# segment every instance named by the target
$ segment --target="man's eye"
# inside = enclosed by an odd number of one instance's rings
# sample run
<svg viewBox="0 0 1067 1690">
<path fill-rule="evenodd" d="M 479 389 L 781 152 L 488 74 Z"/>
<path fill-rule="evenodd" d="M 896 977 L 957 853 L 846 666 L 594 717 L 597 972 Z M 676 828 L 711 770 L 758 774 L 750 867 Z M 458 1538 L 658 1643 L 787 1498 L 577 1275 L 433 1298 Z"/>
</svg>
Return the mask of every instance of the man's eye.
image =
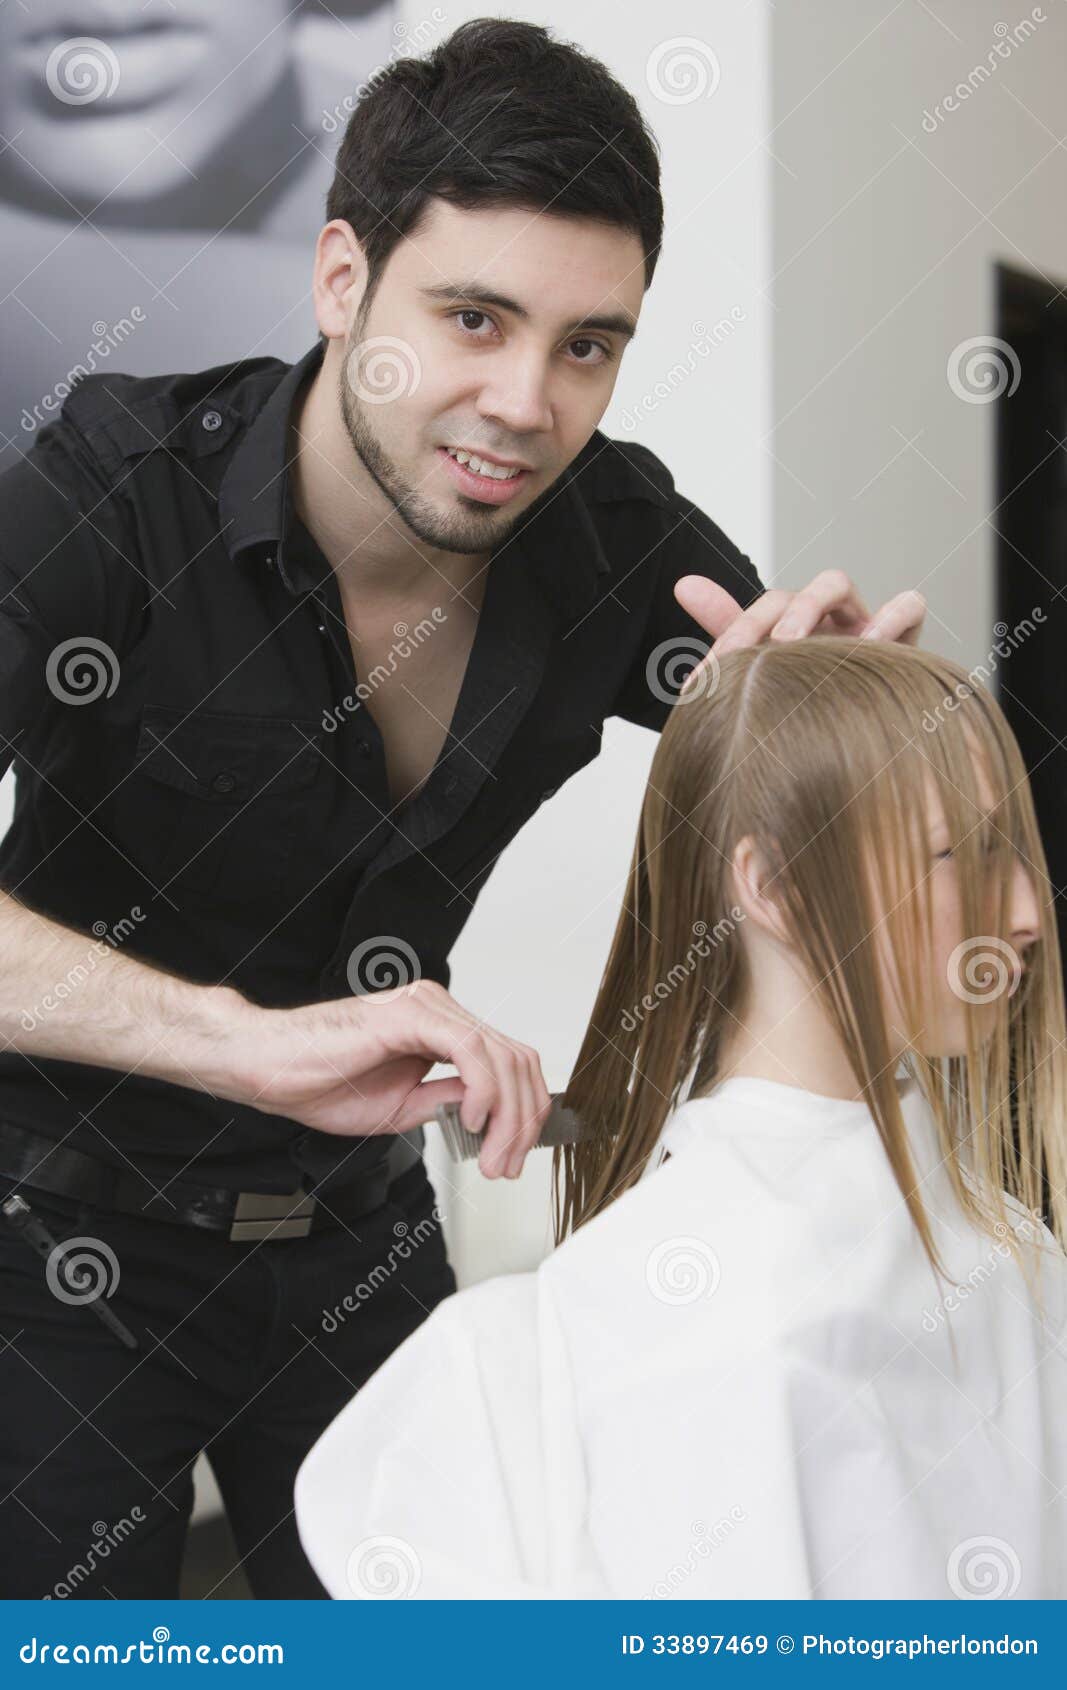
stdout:
<svg viewBox="0 0 1067 1690">
<path fill-rule="evenodd" d="M 458 321 L 464 318 L 474 317 L 488 322 L 490 320 L 485 312 L 475 308 L 465 308 L 457 312 L 451 314 L 454 320 Z M 471 325 L 464 325 L 469 328 Z"/>
<path fill-rule="evenodd" d="M 463 308 L 449 314 L 450 319 L 460 326 L 466 338 L 488 338 L 478 331 L 481 323 L 493 323 L 487 313 L 478 308 Z M 581 336 L 570 343 L 571 352 L 576 348 L 586 348 L 598 353 L 600 357 L 581 356 L 576 358 L 576 362 L 594 367 L 613 360 L 615 354 L 611 347 Z M 467 320 L 472 318 L 479 320 L 473 325 Z"/>
<path fill-rule="evenodd" d="M 602 356 L 596 359 L 584 358 L 577 359 L 581 363 L 598 365 L 610 361 L 614 356 L 612 349 L 602 343 L 589 340 L 584 337 L 571 342 L 572 351 L 575 347 L 588 347 L 600 352 Z"/>
</svg>

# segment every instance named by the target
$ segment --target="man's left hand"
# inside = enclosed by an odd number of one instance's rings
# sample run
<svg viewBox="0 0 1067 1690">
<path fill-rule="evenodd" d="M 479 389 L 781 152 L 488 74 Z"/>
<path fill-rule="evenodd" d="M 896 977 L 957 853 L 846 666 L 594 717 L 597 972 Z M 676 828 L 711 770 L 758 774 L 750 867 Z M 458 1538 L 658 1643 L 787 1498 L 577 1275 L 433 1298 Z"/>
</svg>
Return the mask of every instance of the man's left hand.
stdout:
<svg viewBox="0 0 1067 1690">
<path fill-rule="evenodd" d="M 676 601 L 714 639 L 711 651 L 686 679 L 685 688 L 710 667 L 712 661 L 737 648 L 757 644 L 768 638 L 793 639 L 820 632 L 880 639 L 913 645 L 918 641 L 926 610 L 926 600 L 916 589 L 906 589 L 890 599 L 871 617 L 852 580 L 839 569 L 821 571 L 805 588 L 795 591 L 772 589 L 765 592 L 744 611 L 727 590 L 703 576 L 683 576 L 674 587 Z"/>
</svg>

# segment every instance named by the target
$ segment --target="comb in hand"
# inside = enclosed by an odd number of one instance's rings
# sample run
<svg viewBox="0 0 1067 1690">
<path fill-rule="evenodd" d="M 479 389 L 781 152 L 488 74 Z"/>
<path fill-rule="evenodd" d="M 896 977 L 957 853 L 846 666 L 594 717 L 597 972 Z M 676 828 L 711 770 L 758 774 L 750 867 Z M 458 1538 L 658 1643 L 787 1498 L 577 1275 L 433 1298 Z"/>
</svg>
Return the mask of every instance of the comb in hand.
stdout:
<svg viewBox="0 0 1067 1690">
<path fill-rule="evenodd" d="M 474 1159 L 479 1155 L 484 1134 L 469 1132 L 462 1126 L 459 1101 L 438 1106 L 435 1116 L 451 1156 L 456 1161 Z M 534 1148 L 548 1147 L 575 1142 L 583 1136 L 579 1118 L 573 1110 L 564 1106 L 560 1100 L 562 1094 L 551 1094 L 552 1104 Z"/>
</svg>

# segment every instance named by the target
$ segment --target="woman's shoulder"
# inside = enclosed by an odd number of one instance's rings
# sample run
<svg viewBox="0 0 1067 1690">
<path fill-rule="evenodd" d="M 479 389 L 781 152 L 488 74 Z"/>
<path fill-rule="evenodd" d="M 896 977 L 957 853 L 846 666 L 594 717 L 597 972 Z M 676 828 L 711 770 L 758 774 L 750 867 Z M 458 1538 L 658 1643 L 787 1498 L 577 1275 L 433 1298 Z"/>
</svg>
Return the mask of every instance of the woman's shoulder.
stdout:
<svg viewBox="0 0 1067 1690">
<path fill-rule="evenodd" d="M 615 1315 L 624 1320 L 647 1303 L 649 1293 L 659 1306 L 700 1301 L 717 1290 L 726 1262 L 736 1288 L 743 1283 L 750 1305 L 761 1298 L 778 1276 L 783 1259 L 798 1250 L 800 1234 L 808 1234 L 813 1221 L 726 1140 L 696 1155 L 675 1155 L 647 1169 L 641 1178 L 560 1244 L 539 1268 L 539 1278 L 557 1306 L 590 1311 L 597 1307 L 606 1319 Z"/>
</svg>

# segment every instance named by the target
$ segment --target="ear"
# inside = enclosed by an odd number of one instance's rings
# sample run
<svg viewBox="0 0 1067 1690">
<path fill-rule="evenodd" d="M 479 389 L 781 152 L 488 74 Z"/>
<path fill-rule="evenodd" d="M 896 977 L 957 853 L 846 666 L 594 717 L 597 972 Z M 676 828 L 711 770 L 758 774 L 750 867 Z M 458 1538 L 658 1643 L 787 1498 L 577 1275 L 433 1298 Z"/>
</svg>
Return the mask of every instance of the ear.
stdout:
<svg viewBox="0 0 1067 1690">
<path fill-rule="evenodd" d="M 736 901 L 744 911 L 745 917 L 773 937 L 784 943 L 788 942 L 788 932 L 780 906 L 778 883 L 765 851 L 754 836 L 746 835 L 736 845 L 730 862 Z"/>
<path fill-rule="evenodd" d="M 325 224 L 318 237 L 315 252 L 312 290 L 318 328 L 329 339 L 345 339 L 354 320 L 366 286 L 368 271 L 363 249 L 350 224 L 340 218 Z"/>
</svg>

